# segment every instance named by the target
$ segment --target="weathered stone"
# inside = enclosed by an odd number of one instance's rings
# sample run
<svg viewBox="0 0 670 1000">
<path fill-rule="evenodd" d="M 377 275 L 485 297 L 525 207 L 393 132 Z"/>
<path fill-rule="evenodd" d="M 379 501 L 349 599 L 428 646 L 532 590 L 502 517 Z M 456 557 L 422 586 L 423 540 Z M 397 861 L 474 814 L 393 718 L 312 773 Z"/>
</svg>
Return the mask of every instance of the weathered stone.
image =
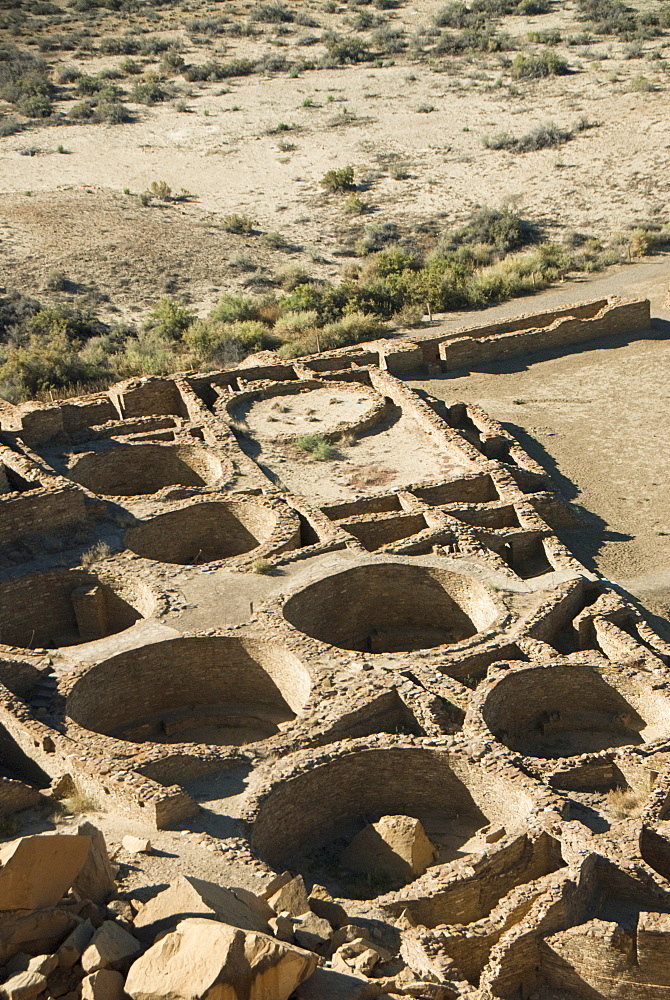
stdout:
<svg viewBox="0 0 670 1000">
<path fill-rule="evenodd" d="M 333 930 L 329 922 L 309 911 L 296 918 L 294 929 L 294 936 L 297 944 L 304 948 L 320 951 L 329 943 Z"/>
<path fill-rule="evenodd" d="M 125 835 L 122 840 L 122 848 L 129 853 L 136 854 L 142 853 L 147 854 L 151 852 L 152 848 L 151 841 L 145 838 L 141 838 L 131 835 Z"/>
<path fill-rule="evenodd" d="M 339 928 L 349 923 L 349 918 L 345 909 L 340 903 L 336 902 L 332 896 L 325 887 L 315 883 L 312 887 L 308 900 L 310 909 L 320 917 L 327 920 L 333 927 Z"/>
<path fill-rule="evenodd" d="M 37 972 L 31 972 L 25 971 L 15 975 L 5 982 L 0 988 L 0 997 L 4 1000 L 32 1000 L 45 990 L 47 983 L 47 979 L 45 975 Z"/>
<path fill-rule="evenodd" d="M 140 953 L 142 949 L 140 944 L 136 938 L 116 923 L 112 921 L 106 921 L 94 934 L 90 944 L 83 953 L 81 963 L 83 968 L 88 974 L 103 968 L 120 970 L 126 967 L 132 959 Z"/>
<path fill-rule="evenodd" d="M 84 865 L 89 849 L 90 841 L 88 837 L 72 835 L 35 835 L 21 838 L 6 845 L 0 849 L 0 910 L 31 910 L 55 905 L 72 885 Z"/>
<path fill-rule="evenodd" d="M 298 987 L 295 996 L 295 1000 L 368 1000 L 382 995 L 383 991 L 379 984 L 350 974 L 331 969 L 318 968 L 313 975 Z"/>
<path fill-rule="evenodd" d="M 248 891 L 240 888 L 230 889 L 199 879 L 188 876 L 180 876 L 169 888 L 160 893 L 142 907 L 135 918 L 134 926 L 141 940 L 153 941 L 158 933 L 174 928 L 180 921 L 190 916 L 205 916 L 244 929 L 266 933 L 269 929 L 268 920 L 275 915 L 273 909 L 267 903 Z"/>
<path fill-rule="evenodd" d="M 82 868 L 75 880 L 72 887 L 80 899 L 87 899 L 97 903 L 105 903 L 116 890 L 116 886 L 103 833 L 91 823 L 87 821 L 80 824 L 77 829 L 78 834 L 88 836 L 90 840 L 90 845 L 86 859 Z"/>
<path fill-rule="evenodd" d="M 58 958 L 54 955 L 43 955 L 31 956 L 25 953 L 19 953 L 11 958 L 6 967 L 8 976 L 13 976 L 22 972 L 32 972 L 48 976 L 55 970 L 58 965 Z"/>
<path fill-rule="evenodd" d="M 287 912 L 296 918 L 310 910 L 308 897 L 302 876 L 297 876 L 280 888 L 276 893 L 269 897 L 268 902 L 276 912 Z"/>
<path fill-rule="evenodd" d="M 107 912 L 115 919 L 120 920 L 129 924 L 133 922 L 134 912 L 132 906 L 127 900 L 117 899 L 107 904 Z"/>
<path fill-rule="evenodd" d="M 124 993 L 124 978 L 120 972 L 108 969 L 101 969 L 83 978 L 81 986 L 82 991 L 81 996 L 83 1000 L 122 1000 Z"/>
<path fill-rule="evenodd" d="M 341 856 L 341 864 L 352 871 L 370 873 L 395 880 L 405 881 L 423 874 L 436 858 L 436 849 L 427 837 L 420 821 L 412 816 L 383 816 L 378 822 L 369 825 L 356 835 Z"/>
<path fill-rule="evenodd" d="M 74 991 L 76 992 L 80 989 L 81 975 L 81 971 L 78 973 L 76 969 L 59 968 L 48 977 L 48 996 L 57 1000 Z"/>
<path fill-rule="evenodd" d="M 58 964 L 63 968 L 71 968 L 75 963 L 79 961 L 82 955 L 91 942 L 95 929 L 90 921 L 86 920 L 77 926 L 61 945 L 57 953 Z"/>
<path fill-rule="evenodd" d="M 294 939 L 294 922 L 290 914 L 283 912 L 274 917 L 270 918 L 268 922 L 272 934 L 279 940 L 292 943 Z"/>
<path fill-rule="evenodd" d="M 0 964 L 4 964 L 11 956 L 23 951 L 37 954 L 54 951 L 78 922 L 71 912 L 61 908 L 53 907 L 31 911 L 12 911 L 0 912 Z"/>
<path fill-rule="evenodd" d="M 174 931 L 161 938 L 132 966 L 126 981 L 125 990 L 135 1000 L 200 1000 L 205 997 L 209 1000 L 286 1000 L 294 991 L 316 968 L 316 956 L 263 934 L 244 930 L 204 918 L 190 918 L 181 922 Z"/>
</svg>

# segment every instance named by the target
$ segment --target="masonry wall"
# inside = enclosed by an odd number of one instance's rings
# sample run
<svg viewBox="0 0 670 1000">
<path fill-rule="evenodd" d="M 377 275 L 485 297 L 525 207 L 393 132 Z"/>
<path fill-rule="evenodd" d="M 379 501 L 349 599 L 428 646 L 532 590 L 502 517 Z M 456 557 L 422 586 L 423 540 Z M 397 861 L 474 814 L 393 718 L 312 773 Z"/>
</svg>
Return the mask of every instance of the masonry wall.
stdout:
<svg viewBox="0 0 670 1000">
<path fill-rule="evenodd" d="M 483 337 L 478 333 L 447 341 L 440 346 L 441 366 L 445 371 L 483 364 L 492 361 L 564 346 L 627 332 L 648 330 L 650 322 L 650 305 L 648 300 L 642 300 L 611 307 L 593 318 L 582 319 L 571 316 L 558 320 L 546 328 L 525 329 L 518 332 L 509 332 Z"/>
<path fill-rule="evenodd" d="M 64 486 L 60 489 L 37 489 L 24 493 L 4 496 L 0 502 L 0 545 L 10 545 L 21 537 L 54 534 L 75 523 L 84 521 L 86 515 L 85 510 L 84 495 L 80 489 Z"/>
</svg>

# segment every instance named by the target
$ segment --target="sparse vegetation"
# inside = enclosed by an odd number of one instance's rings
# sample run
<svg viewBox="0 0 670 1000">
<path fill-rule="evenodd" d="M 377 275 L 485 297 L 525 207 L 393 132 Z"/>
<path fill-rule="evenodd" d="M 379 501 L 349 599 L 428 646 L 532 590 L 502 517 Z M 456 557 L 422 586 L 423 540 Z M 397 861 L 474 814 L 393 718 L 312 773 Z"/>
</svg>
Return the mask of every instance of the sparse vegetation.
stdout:
<svg viewBox="0 0 670 1000">
<path fill-rule="evenodd" d="M 353 166 L 349 165 L 344 167 L 328 170 L 319 183 L 330 193 L 337 193 L 349 191 L 354 187 L 354 170 Z"/>
<path fill-rule="evenodd" d="M 295 438 L 295 443 L 298 448 L 311 454 L 316 461 L 326 461 L 331 460 L 337 457 L 337 450 L 330 445 L 325 437 L 321 434 L 306 434 Z"/>
</svg>

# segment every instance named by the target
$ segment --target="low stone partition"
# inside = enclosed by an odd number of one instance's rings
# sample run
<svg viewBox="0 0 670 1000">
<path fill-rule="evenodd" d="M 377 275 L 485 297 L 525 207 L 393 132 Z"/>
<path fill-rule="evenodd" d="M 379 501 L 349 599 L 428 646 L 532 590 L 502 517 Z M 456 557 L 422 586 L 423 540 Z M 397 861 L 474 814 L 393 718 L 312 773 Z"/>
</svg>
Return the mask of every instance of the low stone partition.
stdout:
<svg viewBox="0 0 670 1000">
<path fill-rule="evenodd" d="M 547 324 L 515 329 L 490 332 L 486 329 L 469 331 L 466 335 L 447 339 L 439 345 L 440 364 L 443 372 L 470 367 L 474 367 L 491 362 L 550 349 L 554 349 L 629 332 L 647 332 L 650 327 L 650 304 L 648 300 L 621 301 L 616 299 L 606 302 L 599 311 L 590 316 L 576 316 L 573 311 L 559 316 Z"/>
</svg>

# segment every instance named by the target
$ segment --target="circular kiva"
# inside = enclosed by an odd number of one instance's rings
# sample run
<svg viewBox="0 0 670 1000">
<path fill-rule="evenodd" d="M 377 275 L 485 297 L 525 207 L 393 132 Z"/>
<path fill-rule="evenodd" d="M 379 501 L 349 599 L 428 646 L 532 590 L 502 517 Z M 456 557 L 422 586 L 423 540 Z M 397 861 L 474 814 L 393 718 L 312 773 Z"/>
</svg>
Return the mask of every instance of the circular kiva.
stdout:
<svg viewBox="0 0 670 1000">
<path fill-rule="evenodd" d="M 667 729 L 670 722 L 670 703 L 638 676 L 635 696 L 613 687 L 611 675 L 606 678 L 596 667 L 580 664 L 522 668 L 501 678 L 488 692 L 482 706 L 483 719 L 494 736 L 512 750 L 535 758 L 552 759 L 599 752 L 612 748 L 651 742 Z"/>
<path fill-rule="evenodd" d="M 81 570 L 55 570 L 8 580 L 0 584 L 0 642 L 30 648 L 68 646 L 99 639 L 117 633 L 130 627 L 140 618 L 151 613 L 153 609 L 153 599 L 146 595 L 140 598 L 123 596 L 107 583 L 100 580 L 94 574 Z"/>
<path fill-rule="evenodd" d="M 169 486 L 200 487 L 217 484 L 223 477 L 222 462 L 204 448 L 188 445 L 137 444 L 119 446 L 85 454 L 72 465 L 68 475 L 76 482 L 97 494 L 116 496 L 150 495 Z"/>
<path fill-rule="evenodd" d="M 358 749 L 315 763 L 312 767 L 278 782 L 260 800 L 251 831 L 251 845 L 258 855 L 277 870 L 290 867 L 301 871 L 311 880 L 326 884 L 336 895 L 371 898 L 389 890 L 382 880 L 368 880 L 352 873 L 357 866 L 351 864 L 351 845 L 367 824 L 376 822 L 382 817 L 411 817 L 419 820 L 435 851 L 431 863 L 445 864 L 473 850 L 481 850 L 476 833 L 494 819 L 511 829 L 534 807 L 528 794 L 522 792 L 517 796 L 505 779 L 490 778 L 482 783 L 481 775 L 452 763 L 451 754 L 406 745 L 398 748 Z M 414 878 L 408 873 L 405 884 Z"/>
<path fill-rule="evenodd" d="M 270 507 L 259 502 L 250 501 L 207 501 L 158 515 L 131 528 L 124 535 L 125 546 L 142 557 L 163 562 L 192 565 L 233 557 L 252 551 L 271 537 L 278 520 L 276 512 Z"/>
<path fill-rule="evenodd" d="M 376 563 L 348 569 L 312 584 L 290 597 L 283 607 L 284 617 L 296 628 L 310 636 L 341 648 L 372 653 L 406 652 L 461 642 L 490 627 L 498 617 L 499 609 L 486 587 L 474 578 L 432 567 L 402 564 Z"/>
<path fill-rule="evenodd" d="M 75 682 L 67 697 L 66 712 L 73 721 L 84 728 L 105 735 L 136 742 L 179 743 L 200 743 L 212 745 L 241 745 L 269 737 L 277 733 L 281 724 L 293 720 L 309 696 L 310 685 L 308 672 L 292 653 L 281 646 L 261 640 L 205 636 L 175 638 L 119 654 L 93 667 Z"/>
</svg>

